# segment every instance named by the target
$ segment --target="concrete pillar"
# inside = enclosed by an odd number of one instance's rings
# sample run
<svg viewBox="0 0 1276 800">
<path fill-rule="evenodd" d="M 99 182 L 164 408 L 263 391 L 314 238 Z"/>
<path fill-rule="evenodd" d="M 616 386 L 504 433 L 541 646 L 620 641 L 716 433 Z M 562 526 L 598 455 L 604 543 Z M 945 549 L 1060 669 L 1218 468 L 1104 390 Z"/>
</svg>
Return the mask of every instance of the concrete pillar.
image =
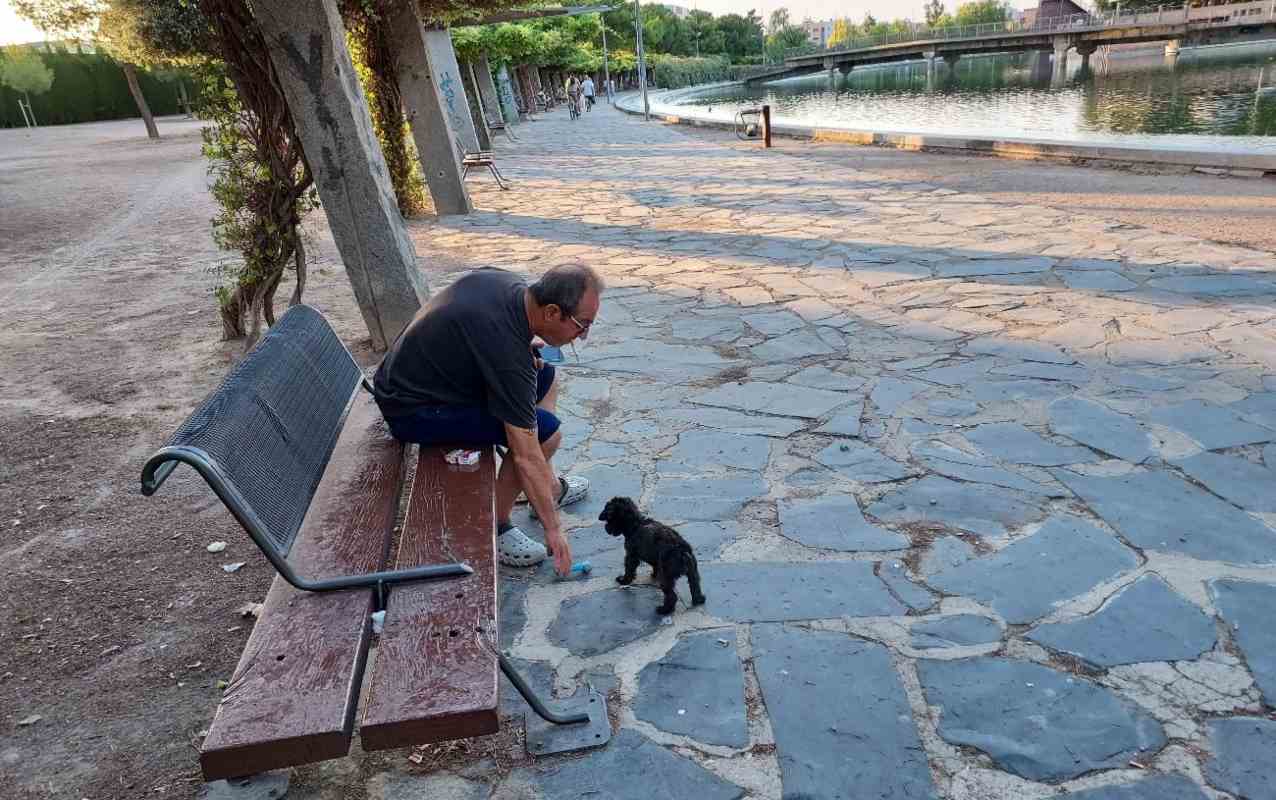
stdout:
<svg viewBox="0 0 1276 800">
<path fill-rule="evenodd" d="M 442 215 L 471 213 L 472 205 L 464 184 L 456 146 L 457 134 L 452 126 L 442 88 L 433 80 L 426 54 L 425 31 L 414 4 L 406 3 L 397 8 L 387 28 L 398 69 L 398 82 L 406 115 L 409 121 L 423 172 L 437 213 Z"/>
<path fill-rule="evenodd" d="M 513 83 L 506 65 L 502 64 L 497 73 L 498 94 L 502 111 L 507 125 L 514 124 L 520 121 L 517 102 L 515 98 Z"/>
<path fill-rule="evenodd" d="M 477 93 L 477 88 L 472 77 L 472 69 L 470 63 L 459 64 L 461 80 L 467 108 L 473 124 L 480 149 L 490 151 L 491 147 L 490 136 Z"/>
<path fill-rule="evenodd" d="M 1089 72 L 1090 68 L 1090 57 L 1096 49 L 1096 45 L 1092 43 L 1079 43 L 1076 48 L 1081 58 L 1081 64 L 1080 68 L 1083 73 Z"/>
<path fill-rule="evenodd" d="M 252 5 L 313 174 L 327 219 L 374 347 L 383 349 L 393 342 L 418 311 L 429 290 L 417 268 L 413 247 L 398 209 L 384 159 L 374 133 L 367 103 L 345 45 L 345 31 L 335 0 L 276 0 Z"/>
<path fill-rule="evenodd" d="M 430 73 L 442 94 L 450 124 L 460 142 L 468 153 L 482 149 L 468 105 L 459 67 L 452 44 L 450 33 L 447 29 L 425 28 L 423 35 L 426 56 Z"/>
<path fill-rule="evenodd" d="M 480 101 L 486 118 L 496 121 L 502 120 L 502 113 L 498 93 L 492 78 L 491 68 L 485 53 L 471 65 L 478 88 Z"/>
<path fill-rule="evenodd" d="M 960 56 L 960 54 L 949 53 L 944 55 L 943 58 L 948 68 L 951 72 L 955 72 Z"/>
<path fill-rule="evenodd" d="M 1058 37 L 1054 39 L 1051 82 L 1052 86 L 1062 85 L 1066 81 L 1068 52 L 1072 45 L 1071 41 L 1066 37 Z"/>
<path fill-rule="evenodd" d="M 1177 39 L 1173 39 L 1166 42 L 1164 54 L 1166 63 L 1171 66 L 1176 65 L 1180 54 L 1181 46 L 1181 40 Z"/>
</svg>

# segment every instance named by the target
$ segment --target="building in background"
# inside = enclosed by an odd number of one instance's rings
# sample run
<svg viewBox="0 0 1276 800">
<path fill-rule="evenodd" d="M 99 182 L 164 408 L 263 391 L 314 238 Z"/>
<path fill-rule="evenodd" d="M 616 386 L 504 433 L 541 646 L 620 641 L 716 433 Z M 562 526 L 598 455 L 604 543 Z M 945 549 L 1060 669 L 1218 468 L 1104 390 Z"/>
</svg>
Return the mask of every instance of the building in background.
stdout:
<svg viewBox="0 0 1276 800">
<path fill-rule="evenodd" d="M 824 48 L 832 34 L 836 19 L 813 21 L 808 18 L 799 25 L 805 33 L 809 42 L 815 47 Z"/>
</svg>

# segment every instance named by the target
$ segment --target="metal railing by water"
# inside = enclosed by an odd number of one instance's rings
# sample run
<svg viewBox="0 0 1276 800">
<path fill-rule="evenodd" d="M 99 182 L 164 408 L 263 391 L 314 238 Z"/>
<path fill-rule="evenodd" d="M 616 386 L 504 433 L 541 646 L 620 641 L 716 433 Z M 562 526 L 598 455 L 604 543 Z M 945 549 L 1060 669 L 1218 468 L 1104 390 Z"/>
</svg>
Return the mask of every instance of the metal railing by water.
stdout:
<svg viewBox="0 0 1276 800">
<path fill-rule="evenodd" d="M 941 42 L 1051 33 L 1078 33 L 1115 28 L 1157 25 L 1191 25 L 1193 29 L 1250 25 L 1276 21 L 1276 0 L 1260 0 L 1219 6 L 1161 8 L 1135 13 L 1081 14 L 1048 17 L 1028 23 L 1018 20 L 970 25 L 933 28 L 924 25 L 871 37 L 863 37 L 839 43 L 835 46 L 794 48 L 785 52 L 785 60 L 854 52 L 895 45 L 923 42 Z"/>
</svg>

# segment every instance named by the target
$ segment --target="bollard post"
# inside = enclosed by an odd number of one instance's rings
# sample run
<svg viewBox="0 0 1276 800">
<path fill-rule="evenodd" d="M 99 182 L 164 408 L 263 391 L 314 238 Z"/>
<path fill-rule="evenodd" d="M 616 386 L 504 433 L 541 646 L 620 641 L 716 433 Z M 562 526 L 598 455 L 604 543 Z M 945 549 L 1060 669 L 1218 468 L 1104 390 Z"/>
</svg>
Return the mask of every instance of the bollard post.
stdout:
<svg viewBox="0 0 1276 800">
<path fill-rule="evenodd" d="M 764 144 L 764 148 L 771 148 L 771 114 L 770 105 L 762 105 L 762 124 Z"/>
</svg>

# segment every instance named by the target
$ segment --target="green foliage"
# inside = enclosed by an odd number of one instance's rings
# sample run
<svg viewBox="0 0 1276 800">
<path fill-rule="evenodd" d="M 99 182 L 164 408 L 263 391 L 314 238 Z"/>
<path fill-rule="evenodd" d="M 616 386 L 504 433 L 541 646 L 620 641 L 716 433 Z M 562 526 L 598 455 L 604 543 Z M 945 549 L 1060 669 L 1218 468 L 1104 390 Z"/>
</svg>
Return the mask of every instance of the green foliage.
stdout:
<svg viewBox="0 0 1276 800">
<path fill-rule="evenodd" d="M 765 38 L 760 18 L 753 9 L 747 15 L 729 14 L 716 18 L 717 29 L 723 34 L 723 51 L 732 62 L 738 63 L 749 57 L 759 57 L 763 53 Z"/>
<path fill-rule="evenodd" d="M 51 88 L 54 78 L 53 71 L 46 66 L 37 53 L 30 48 L 11 47 L 4 48 L 4 60 L 0 62 L 0 85 L 6 86 L 24 95 L 34 94 L 39 95 L 45 93 Z"/>
<path fill-rule="evenodd" d="M 958 6 L 953 18 L 955 24 L 960 26 L 1000 22 L 1010 19 L 1011 9 L 1008 3 L 1000 0 L 975 0 Z"/>
<path fill-rule="evenodd" d="M 773 36 L 781 32 L 782 30 L 791 26 L 790 11 L 783 6 L 772 11 L 769 17 L 767 32 L 769 36 Z"/>
<path fill-rule="evenodd" d="M 662 54 L 653 54 L 649 61 L 653 71 L 656 85 L 662 88 L 681 88 L 698 84 L 728 80 L 731 78 L 730 63 L 724 56 L 700 57 L 684 57 Z"/>
<path fill-rule="evenodd" d="M 103 0 L 10 0 L 10 5 L 17 14 L 31 22 L 34 26 L 47 33 L 80 36 L 91 33 L 96 27 L 99 16 L 108 4 Z"/>
<path fill-rule="evenodd" d="M 924 12 L 927 25 L 931 27 L 936 27 L 938 22 L 945 16 L 945 7 L 942 0 L 928 0 L 924 6 Z"/>
<path fill-rule="evenodd" d="M 804 30 L 797 26 L 790 25 L 780 29 L 767 37 L 765 53 L 768 61 L 772 63 L 779 63 L 787 55 L 814 50 Z"/>
<path fill-rule="evenodd" d="M 827 44 L 831 48 L 843 45 L 851 41 L 855 36 L 856 30 L 854 24 L 849 19 L 843 18 L 839 18 L 835 22 Z"/>
<path fill-rule="evenodd" d="M 30 101 L 34 112 L 41 125 L 68 124 L 119 119 L 137 118 L 139 113 L 130 93 L 119 63 L 107 55 L 60 52 L 40 53 L 39 58 L 53 74 L 52 89 L 38 96 L 32 95 Z M 138 70 L 137 76 L 144 95 L 156 115 L 176 114 L 181 112 L 176 85 L 165 82 L 149 71 Z M 22 127 L 24 123 L 17 106 L 20 93 L 6 87 L 0 87 L 0 127 Z M 181 71 L 189 86 L 192 79 L 189 71 Z"/>
</svg>

